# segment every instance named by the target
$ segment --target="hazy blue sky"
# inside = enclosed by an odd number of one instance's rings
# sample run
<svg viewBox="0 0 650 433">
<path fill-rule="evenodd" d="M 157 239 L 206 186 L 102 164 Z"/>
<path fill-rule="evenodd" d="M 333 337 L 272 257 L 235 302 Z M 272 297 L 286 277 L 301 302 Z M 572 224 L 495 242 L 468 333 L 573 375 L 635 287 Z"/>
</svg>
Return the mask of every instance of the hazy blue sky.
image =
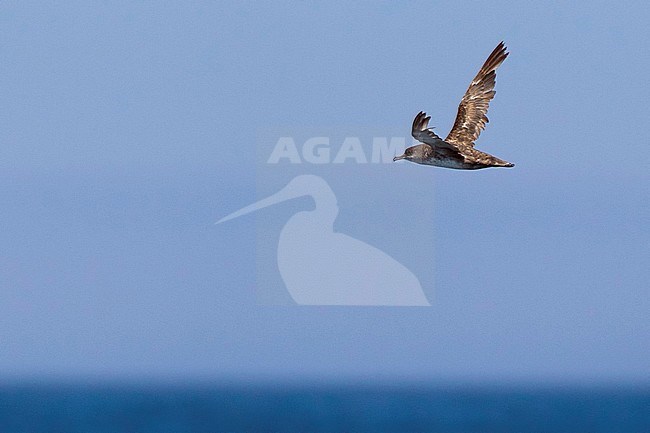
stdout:
<svg viewBox="0 0 650 433">
<path fill-rule="evenodd" d="M 264 379 L 328 378 L 454 380 L 650 381 L 649 127 L 650 7 L 646 2 L 527 2 L 361 2 L 222 3 L 212 2 L 87 2 L 29 3 L 14 1 L 0 4 L 0 378 L 51 377 Z M 458 101 L 486 56 L 503 39 L 512 53 L 498 72 L 497 96 L 478 147 L 517 164 L 514 169 L 461 172 L 399 163 L 368 168 L 346 163 L 330 181 L 339 198 L 341 230 L 386 250 L 416 270 L 432 298 L 432 308 L 297 307 L 259 305 L 255 262 L 259 220 L 273 237 L 292 214 L 311 206 L 306 198 L 267 209 L 263 214 L 215 226 L 214 221 L 283 186 L 292 178 L 277 170 L 277 182 L 257 188 L 259 137 L 275 130 L 368 131 L 407 134 L 414 114 L 425 109 L 443 134 L 452 125 Z M 431 211 L 401 215 L 405 203 Z M 425 234 L 410 231 L 410 225 L 429 228 Z M 376 184 L 373 196 L 358 194 Z"/>
</svg>

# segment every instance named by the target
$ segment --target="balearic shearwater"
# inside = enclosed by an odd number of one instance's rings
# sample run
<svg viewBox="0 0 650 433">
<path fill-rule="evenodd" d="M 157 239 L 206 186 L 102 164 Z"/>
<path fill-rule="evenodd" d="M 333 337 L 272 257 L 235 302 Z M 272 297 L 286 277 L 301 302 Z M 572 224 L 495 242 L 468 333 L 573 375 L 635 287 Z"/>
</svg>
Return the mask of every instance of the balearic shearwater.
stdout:
<svg viewBox="0 0 650 433">
<path fill-rule="evenodd" d="M 443 140 L 428 127 L 430 117 L 421 111 L 415 118 L 412 127 L 412 136 L 421 143 L 406 149 L 403 155 L 394 157 L 393 161 L 404 159 L 415 163 L 457 169 L 470 170 L 491 167 L 513 167 L 514 164 L 475 149 L 473 144 L 488 121 L 487 114 L 489 103 L 496 93 L 494 89 L 495 85 L 496 70 L 508 55 L 505 45 L 502 41 L 491 53 L 471 83 L 460 103 L 454 125 L 447 137 Z"/>
</svg>

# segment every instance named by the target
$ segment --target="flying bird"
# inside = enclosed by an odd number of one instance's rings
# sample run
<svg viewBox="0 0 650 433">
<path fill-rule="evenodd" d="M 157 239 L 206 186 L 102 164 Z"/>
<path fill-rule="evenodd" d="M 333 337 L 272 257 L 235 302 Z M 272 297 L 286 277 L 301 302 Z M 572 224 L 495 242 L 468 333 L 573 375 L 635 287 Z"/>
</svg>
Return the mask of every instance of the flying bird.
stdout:
<svg viewBox="0 0 650 433">
<path fill-rule="evenodd" d="M 459 105 L 458 112 L 453 126 L 447 137 L 443 140 L 428 126 L 430 118 L 426 113 L 421 111 L 414 119 L 412 127 L 412 136 L 421 143 L 406 149 L 403 155 L 394 157 L 392 161 L 405 160 L 420 164 L 437 166 L 455 169 L 470 170 L 492 167 L 514 167 L 513 163 L 505 161 L 474 148 L 475 142 L 488 121 L 487 114 L 489 103 L 495 96 L 496 70 L 508 56 L 505 45 L 502 41 L 491 53 L 469 86 Z"/>
</svg>

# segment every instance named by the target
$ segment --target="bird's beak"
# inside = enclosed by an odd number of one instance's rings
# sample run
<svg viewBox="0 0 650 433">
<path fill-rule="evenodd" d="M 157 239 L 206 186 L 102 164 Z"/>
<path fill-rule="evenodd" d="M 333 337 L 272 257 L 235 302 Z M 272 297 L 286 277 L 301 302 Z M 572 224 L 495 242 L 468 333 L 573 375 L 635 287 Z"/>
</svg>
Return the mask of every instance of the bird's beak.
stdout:
<svg viewBox="0 0 650 433">
<path fill-rule="evenodd" d="M 405 159 L 406 157 L 405 155 L 401 155 L 399 156 L 395 156 L 393 159 L 394 162 L 400 160 Z"/>
</svg>

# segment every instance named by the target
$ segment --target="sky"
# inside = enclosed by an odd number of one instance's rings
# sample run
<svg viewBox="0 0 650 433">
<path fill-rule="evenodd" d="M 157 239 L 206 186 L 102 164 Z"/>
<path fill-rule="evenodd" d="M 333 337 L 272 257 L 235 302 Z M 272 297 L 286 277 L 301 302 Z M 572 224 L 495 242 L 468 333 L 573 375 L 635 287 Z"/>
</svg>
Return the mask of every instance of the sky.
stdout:
<svg viewBox="0 0 650 433">
<path fill-rule="evenodd" d="M 0 380 L 22 381 L 47 379 L 264 381 L 271 380 L 324 381 L 519 382 L 637 383 L 650 381 L 650 229 L 647 70 L 650 66 L 650 7 L 644 1 L 615 5 L 608 2 L 358 2 L 64 2 L 44 4 L 13 1 L 0 4 L 0 375 Z M 304 196 L 219 225 L 215 221 L 280 189 L 298 174 L 319 174 L 337 195 L 339 214 L 333 228 L 386 252 L 417 274 L 431 307 L 298 306 L 293 304 L 274 266 L 273 248 L 284 225 L 296 213 L 314 208 Z M 511 53 L 498 72 L 496 97 L 476 147 L 517 164 L 514 168 L 463 172 L 408 164 L 266 164 L 277 136 L 329 136 L 334 150 L 346 136 L 408 136 L 414 114 L 424 109 L 441 135 L 451 127 L 461 95 L 488 54 L 503 39 Z"/>
</svg>

